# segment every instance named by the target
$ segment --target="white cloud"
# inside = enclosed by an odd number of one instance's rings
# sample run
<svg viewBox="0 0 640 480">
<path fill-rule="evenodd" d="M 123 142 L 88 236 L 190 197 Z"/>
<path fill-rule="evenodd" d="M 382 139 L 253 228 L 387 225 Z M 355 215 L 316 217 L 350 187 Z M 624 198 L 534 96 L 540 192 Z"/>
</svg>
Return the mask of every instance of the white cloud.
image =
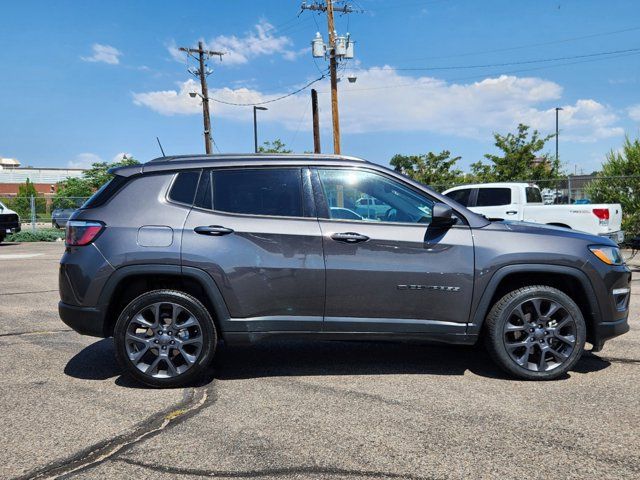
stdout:
<svg viewBox="0 0 640 480">
<path fill-rule="evenodd" d="M 102 158 L 93 153 L 80 153 L 72 160 L 68 161 L 68 168 L 89 168 L 94 163 L 102 162 Z"/>
<path fill-rule="evenodd" d="M 623 134 L 623 130 L 616 125 L 618 118 L 611 108 L 591 99 L 580 99 L 573 104 L 561 105 L 562 87 L 555 82 L 531 77 L 500 76 L 471 83 L 451 83 L 434 77 L 409 77 L 401 75 L 390 66 L 357 71 L 357 83 L 351 84 L 344 80 L 339 83 L 340 97 L 341 129 L 346 133 L 358 133 L 382 131 L 403 131 L 426 132 L 486 140 L 494 131 L 501 132 L 513 131 L 518 123 L 526 123 L 544 133 L 555 132 L 555 106 L 559 104 L 565 109 L 561 112 L 561 134 L 566 141 L 588 142 Z M 188 92 L 199 91 L 199 85 L 191 79 L 180 84 L 176 90 L 159 91 L 134 94 L 134 102 L 166 115 L 179 114 L 201 114 L 200 100 L 189 98 Z M 310 108 L 309 93 L 305 91 L 272 104 L 263 121 L 281 122 L 288 130 L 311 129 L 310 120 L 300 126 L 300 118 L 305 108 Z M 279 97 L 288 92 L 266 94 L 252 88 L 222 88 L 209 91 L 212 98 L 234 103 L 259 103 Z M 212 102 L 212 111 L 216 117 L 247 121 L 251 118 L 246 109 Z M 321 126 L 326 129 L 330 126 L 330 113 L 328 81 L 315 84 L 320 94 Z"/>
<path fill-rule="evenodd" d="M 640 104 L 636 104 L 628 108 L 627 111 L 629 116 L 632 120 L 640 122 Z"/>
<path fill-rule="evenodd" d="M 98 44 L 97 43 L 92 45 L 92 50 L 93 54 L 88 57 L 81 57 L 82 60 L 89 62 L 101 62 L 113 65 L 117 65 L 120 61 L 119 57 L 122 56 L 122 52 L 112 46 L 108 45 Z"/>
<path fill-rule="evenodd" d="M 224 52 L 222 65 L 236 65 L 248 63 L 251 59 L 261 56 L 269 56 L 277 54 L 288 60 L 294 60 L 299 56 L 308 51 L 308 49 L 296 50 L 291 50 L 292 40 L 286 36 L 275 36 L 273 33 L 274 27 L 264 19 L 255 25 L 253 30 L 248 32 L 243 36 L 229 35 L 220 35 L 208 41 L 203 42 L 205 48 L 210 50 Z M 185 56 L 184 52 L 179 51 L 175 43 L 171 43 L 167 47 L 171 56 L 177 61 L 184 62 Z"/>
<path fill-rule="evenodd" d="M 125 157 L 128 158 L 132 157 L 132 154 L 130 153 L 124 152 L 120 152 L 113 157 L 111 161 L 113 163 L 122 161 Z"/>
</svg>

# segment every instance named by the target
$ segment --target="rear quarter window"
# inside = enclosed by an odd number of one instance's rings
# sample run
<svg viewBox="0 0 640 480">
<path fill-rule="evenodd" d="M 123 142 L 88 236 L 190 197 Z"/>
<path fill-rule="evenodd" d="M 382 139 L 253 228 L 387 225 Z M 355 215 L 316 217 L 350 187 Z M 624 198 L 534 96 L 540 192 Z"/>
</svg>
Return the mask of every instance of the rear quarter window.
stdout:
<svg viewBox="0 0 640 480">
<path fill-rule="evenodd" d="M 192 171 L 182 172 L 177 175 L 172 185 L 168 196 L 170 200 L 187 205 L 192 205 L 193 203 L 200 175 L 200 170 L 196 171 Z"/>
<path fill-rule="evenodd" d="M 106 183 L 91 196 L 80 208 L 85 209 L 95 208 L 104 204 L 108 201 L 128 182 L 129 178 L 116 175 Z"/>
<path fill-rule="evenodd" d="M 532 187 L 527 187 L 526 190 L 526 202 L 529 203 L 542 203 L 543 201 L 540 190 L 538 188 Z"/>
</svg>

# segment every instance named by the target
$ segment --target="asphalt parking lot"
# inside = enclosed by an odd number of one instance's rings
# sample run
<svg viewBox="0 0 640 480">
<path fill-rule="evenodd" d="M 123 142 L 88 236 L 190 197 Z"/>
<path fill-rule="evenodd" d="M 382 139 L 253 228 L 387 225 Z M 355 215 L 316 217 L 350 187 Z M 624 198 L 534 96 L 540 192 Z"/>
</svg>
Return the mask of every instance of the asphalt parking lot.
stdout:
<svg viewBox="0 0 640 480">
<path fill-rule="evenodd" d="M 79 336 L 62 324 L 57 315 L 57 265 L 64 246 L 55 244 L 0 244 L 0 364 L 3 370 L 0 382 L 0 478 L 110 478 L 151 477 L 156 479 L 217 477 L 222 478 L 406 478 L 410 479 L 455 478 L 640 478 L 640 261 L 632 299 L 631 332 L 608 343 L 602 353 L 587 353 L 565 379 L 547 383 L 514 381 L 504 376 L 479 348 L 397 344 L 359 343 L 271 343 L 248 347 L 221 347 L 211 372 L 199 387 L 159 391 L 143 388 L 119 374 L 111 341 Z"/>
</svg>

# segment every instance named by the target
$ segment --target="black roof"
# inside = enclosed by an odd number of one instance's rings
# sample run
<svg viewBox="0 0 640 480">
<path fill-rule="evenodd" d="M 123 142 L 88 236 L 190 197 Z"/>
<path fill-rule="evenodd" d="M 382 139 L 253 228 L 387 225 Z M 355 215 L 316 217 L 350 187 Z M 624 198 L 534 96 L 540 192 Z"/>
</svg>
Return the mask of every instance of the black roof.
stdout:
<svg viewBox="0 0 640 480">
<path fill-rule="evenodd" d="M 318 165 L 337 164 L 348 165 L 370 163 L 362 159 L 348 156 L 324 154 L 285 154 L 263 153 L 252 153 L 248 154 L 226 154 L 204 155 L 186 155 L 159 157 L 144 164 L 115 168 L 109 171 L 127 177 L 135 174 L 216 166 L 218 167 L 237 166 L 292 165 L 308 165 L 313 164 Z"/>
</svg>

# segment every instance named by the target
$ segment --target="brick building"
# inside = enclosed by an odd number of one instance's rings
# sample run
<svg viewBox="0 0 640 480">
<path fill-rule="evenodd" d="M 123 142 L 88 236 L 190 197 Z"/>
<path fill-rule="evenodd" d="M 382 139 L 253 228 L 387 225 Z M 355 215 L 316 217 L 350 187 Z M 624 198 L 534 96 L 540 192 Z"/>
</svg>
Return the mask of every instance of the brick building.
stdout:
<svg viewBox="0 0 640 480">
<path fill-rule="evenodd" d="M 57 183 L 69 177 L 80 177 L 84 171 L 83 169 L 61 168 L 34 168 L 30 167 L 20 168 L 20 162 L 14 159 L 0 158 L 0 197 L 10 197 L 15 196 L 18 192 L 18 187 L 29 179 L 34 185 L 38 193 L 49 196 L 55 193 Z"/>
</svg>

